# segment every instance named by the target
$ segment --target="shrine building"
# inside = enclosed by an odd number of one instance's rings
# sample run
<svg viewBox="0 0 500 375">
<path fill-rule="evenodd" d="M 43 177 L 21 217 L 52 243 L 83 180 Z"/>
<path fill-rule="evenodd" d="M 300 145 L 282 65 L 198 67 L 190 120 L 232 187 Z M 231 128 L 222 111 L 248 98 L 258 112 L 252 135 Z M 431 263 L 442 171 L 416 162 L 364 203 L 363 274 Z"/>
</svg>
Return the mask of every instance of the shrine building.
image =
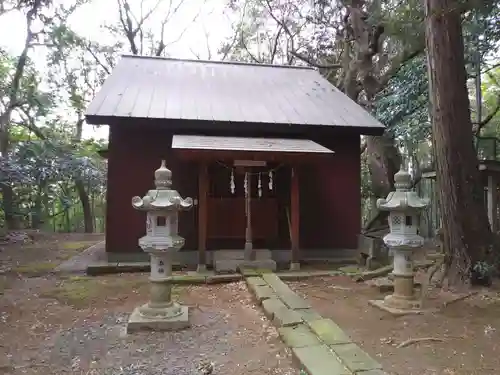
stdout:
<svg viewBox="0 0 500 375">
<path fill-rule="evenodd" d="M 182 196 L 194 198 L 194 209 L 179 215 L 179 234 L 185 238 L 185 245 L 179 254 L 186 264 L 211 264 L 216 253 L 226 250 L 243 251 L 247 249 L 267 250 L 277 262 L 299 262 L 311 258 L 330 258 L 348 253 L 357 248 L 357 239 L 361 225 L 360 166 L 360 135 L 382 135 L 385 127 L 361 107 L 328 82 L 316 69 L 305 67 L 175 59 L 124 55 L 86 110 L 86 123 L 93 125 L 109 125 L 109 145 L 104 154 L 108 162 L 107 191 L 106 252 L 109 262 L 126 262 L 148 258 L 138 246 L 138 239 L 145 234 L 145 214 L 133 209 L 131 202 L 132 196 L 141 196 L 154 186 L 154 172 L 164 159 L 172 172 L 173 186 Z"/>
</svg>

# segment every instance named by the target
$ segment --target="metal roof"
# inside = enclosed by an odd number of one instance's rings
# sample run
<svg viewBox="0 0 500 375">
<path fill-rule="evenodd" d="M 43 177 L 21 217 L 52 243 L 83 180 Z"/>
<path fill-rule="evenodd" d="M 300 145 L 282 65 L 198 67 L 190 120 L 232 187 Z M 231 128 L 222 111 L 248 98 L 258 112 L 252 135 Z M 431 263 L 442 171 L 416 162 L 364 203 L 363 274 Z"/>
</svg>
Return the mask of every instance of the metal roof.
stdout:
<svg viewBox="0 0 500 375">
<path fill-rule="evenodd" d="M 119 62 L 87 109 L 86 116 L 88 124 L 102 124 L 104 120 L 115 118 L 138 118 L 199 120 L 223 122 L 239 122 L 302 125 L 319 125 L 381 129 L 385 127 L 361 107 L 328 82 L 317 70 L 305 67 L 299 67 L 272 65 L 146 57 L 125 55 Z"/>
<path fill-rule="evenodd" d="M 172 148 L 176 149 L 234 151 L 280 152 L 318 153 L 334 153 L 333 151 L 318 144 L 310 140 L 304 139 L 288 139 L 266 138 L 240 137 L 205 136 L 191 135 L 174 135 L 172 141 Z"/>
</svg>

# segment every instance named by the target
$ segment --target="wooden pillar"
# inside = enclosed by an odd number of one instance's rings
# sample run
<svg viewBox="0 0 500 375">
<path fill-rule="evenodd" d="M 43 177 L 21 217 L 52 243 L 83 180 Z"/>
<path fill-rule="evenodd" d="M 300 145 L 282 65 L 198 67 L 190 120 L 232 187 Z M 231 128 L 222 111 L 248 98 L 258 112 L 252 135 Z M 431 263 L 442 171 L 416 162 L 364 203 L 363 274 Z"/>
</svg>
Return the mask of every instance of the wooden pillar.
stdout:
<svg viewBox="0 0 500 375">
<path fill-rule="evenodd" d="M 256 256 L 256 255 L 253 249 L 252 227 L 251 210 L 252 205 L 251 200 L 252 185 L 251 176 L 251 171 L 249 168 L 249 171 L 245 172 L 245 176 L 247 187 L 245 194 L 245 207 L 246 221 L 245 236 L 244 253 L 244 257 L 245 261 L 254 261 Z"/>
<path fill-rule="evenodd" d="M 206 270 L 206 251 L 207 237 L 208 215 L 208 198 L 209 184 L 208 167 L 206 162 L 201 162 L 199 169 L 198 188 L 199 186 L 198 209 L 198 266 L 197 271 L 202 272 Z"/>
<path fill-rule="evenodd" d="M 299 184 L 299 177 L 297 168 L 293 166 L 291 173 L 291 231 L 291 264 L 290 266 L 291 270 L 298 270 L 300 267 L 300 241 L 299 237 L 300 221 L 300 213 Z"/>
<path fill-rule="evenodd" d="M 497 180 L 495 175 L 489 175 L 488 178 L 487 202 L 488 212 L 488 216 L 490 224 L 492 231 L 496 232 L 498 229 L 497 205 L 498 200 L 497 187 Z"/>
</svg>

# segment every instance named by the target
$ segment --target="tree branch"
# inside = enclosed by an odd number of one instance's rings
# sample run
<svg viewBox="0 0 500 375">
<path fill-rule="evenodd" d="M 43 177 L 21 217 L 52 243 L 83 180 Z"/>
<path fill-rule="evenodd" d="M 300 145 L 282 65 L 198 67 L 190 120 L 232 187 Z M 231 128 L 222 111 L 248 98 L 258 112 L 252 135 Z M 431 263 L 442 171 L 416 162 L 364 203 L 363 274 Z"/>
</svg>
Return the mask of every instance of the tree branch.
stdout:
<svg viewBox="0 0 500 375">
<path fill-rule="evenodd" d="M 41 7 L 42 0 L 35 0 L 31 8 L 26 15 L 26 36 L 23 49 L 19 57 L 18 57 L 13 78 L 9 88 L 8 102 L 6 110 L 0 114 L 0 133 L 7 132 L 6 126 L 7 127 L 14 109 L 19 105 L 18 100 L 18 96 L 21 84 L 21 80 L 23 76 L 28 59 L 28 55 L 30 44 L 35 34 L 32 30 L 32 25 L 35 19 L 36 14 Z"/>
<path fill-rule="evenodd" d="M 224 53 L 220 60 L 224 61 L 226 59 L 233 49 L 237 42 L 240 34 L 243 21 L 246 10 L 247 2 L 245 1 L 243 8 L 240 15 L 240 18 L 237 25 L 236 31 L 230 44 L 226 47 L 225 48 Z M 228 18 L 227 15 L 226 18 Z"/>
<path fill-rule="evenodd" d="M 203 8 L 201 7 L 200 7 L 197 13 L 192 19 L 188 25 L 183 29 L 176 39 L 168 43 L 163 45 L 163 50 L 170 45 L 174 44 L 181 40 L 188 28 L 193 24 L 194 24 L 200 15 Z M 170 13 L 170 17 L 169 18 L 164 20 L 164 24 L 162 25 L 162 29 L 164 28 L 163 27 L 171 18 L 177 12 L 179 8 L 184 2 L 184 0 L 182 0 L 174 9 L 174 11 Z M 203 4 L 207 1 L 205 0 L 204 0 Z M 163 39 L 163 34 L 162 37 Z"/>
<path fill-rule="evenodd" d="M 422 53 L 424 52 L 425 47 L 423 43 L 421 45 L 419 42 L 419 45 L 409 50 L 405 49 L 397 56 L 392 59 L 391 60 L 389 67 L 385 73 L 380 77 L 379 82 L 380 87 L 385 87 L 391 78 L 393 78 L 401 69 L 405 64 Z"/>
<path fill-rule="evenodd" d="M 497 96 L 497 100 L 495 108 L 481 121 L 478 123 L 474 123 L 473 126 L 473 131 L 475 135 L 479 135 L 479 134 L 483 127 L 489 123 L 500 111 L 500 91 Z M 488 72 L 489 73 L 487 73 L 490 79 L 499 87 L 500 87 L 500 85 L 494 75 Z"/>
<path fill-rule="evenodd" d="M 97 64 L 109 75 L 111 74 L 111 70 L 107 65 L 103 63 L 97 54 L 92 50 L 90 42 L 84 44 L 86 51 L 90 53 L 94 59 Z"/>
<path fill-rule="evenodd" d="M 361 145 L 360 150 L 360 154 L 362 154 L 366 151 L 367 147 L 367 143 L 365 140 Z"/>
<path fill-rule="evenodd" d="M 490 71 L 500 67 L 500 63 L 498 63 L 493 65 L 488 67 L 488 68 L 481 72 L 481 74 L 484 74 L 490 72 Z"/>
<path fill-rule="evenodd" d="M 255 56 L 248 48 L 245 42 L 244 37 L 242 32 L 240 30 L 240 42 L 243 47 L 252 60 L 256 63 L 262 63 L 262 61 Z"/>
<path fill-rule="evenodd" d="M 300 60 L 304 61 L 305 62 L 310 65 L 319 69 L 340 69 L 343 67 L 342 64 L 335 63 L 333 64 L 324 64 L 318 63 L 307 57 L 301 54 L 296 51 L 293 50 L 289 53 Z"/>
<path fill-rule="evenodd" d="M 132 20 L 130 14 L 130 6 L 126 0 L 117 0 L 119 16 L 120 21 L 126 37 L 129 42 L 130 47 L 131 51 L 134 55 L 138 55 L 139 51 L 136 44 L 135 39 L 136 31 L 134 34 Z"/>
<path fill-rule="evenodd" d="M 279 39 L 283 31 L 283 27 L 280 25 L 278 25 L 278 28 L 275 35 L 272 39 L 270 54 L 270 59 L 269 63 L 272 64 L 273 64 L 278 50 Z"/>
</svg>

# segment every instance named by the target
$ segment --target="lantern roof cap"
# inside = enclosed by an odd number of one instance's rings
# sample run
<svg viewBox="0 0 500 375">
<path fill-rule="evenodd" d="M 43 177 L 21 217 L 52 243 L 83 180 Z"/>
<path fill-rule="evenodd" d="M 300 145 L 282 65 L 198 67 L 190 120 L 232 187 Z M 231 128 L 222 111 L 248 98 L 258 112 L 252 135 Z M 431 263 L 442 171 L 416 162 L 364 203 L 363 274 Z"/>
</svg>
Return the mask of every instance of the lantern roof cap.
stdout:
<svg viewBox="0 0 500 375">
<path fill-rule="evenodd" d="M 394 179 L 395 185 L 396 190 L 400 189 L 411 189 L 412 187 L 412 180 L 411 176 L 407 171 L 402 168 L 394 175 Z"/>
<path fill-rule="evenodd" d="M 162 160 L 161 162 L 161 166 L 154 172 L 155 182 L 155 187 L 159 190 L 168 189 L 172 184 L 172 173 L 166 166 L 166 160 Z"/>
<path fill-rule="evenodd" d="M 420 210 L 426 208 L 429 204 L 429 200 L 424 198 L 419 197 L 413 188 L 412 179 L 411 175 L 405 170 L 402 168 L 394 175 L 395 187 L 396 190 L 388 194 L 387 198 L 377 200 L 377 206 L 380 210 L 389 211 Z"/>
<path fill-rule="evenodd" d="M 176 211 L 188 210 L 193 207 L 193 198 L 182 198 L 180 194 L 175 190 L 171 189 L 172 181 L 172 173 L 166 166 L 166 161 L 162 159 L 160 168 L 159 168 L 154 172 L 155 184 L 156 189 L 149 190 L 143 198 L 136 196 L 132 198 L 132 205 L 136 210 L 151 211 L 163 210 Z"/>
</svg>

